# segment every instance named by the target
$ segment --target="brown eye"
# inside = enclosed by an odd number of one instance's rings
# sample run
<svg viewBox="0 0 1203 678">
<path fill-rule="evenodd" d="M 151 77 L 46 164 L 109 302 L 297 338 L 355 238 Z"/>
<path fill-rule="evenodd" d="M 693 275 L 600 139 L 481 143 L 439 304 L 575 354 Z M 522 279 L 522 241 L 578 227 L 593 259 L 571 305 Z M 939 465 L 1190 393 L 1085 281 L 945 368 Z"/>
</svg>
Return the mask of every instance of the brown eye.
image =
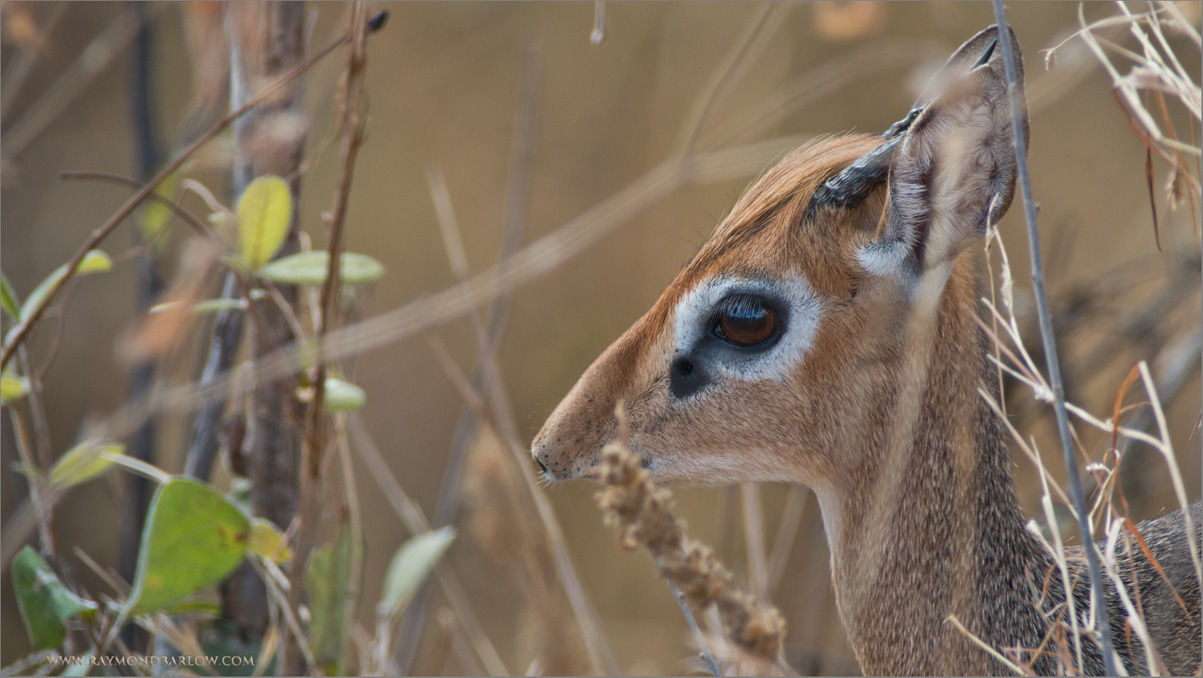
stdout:
<svg viewBox="0 0 1203 678">
<path fill-rule="evenodd" d="M 739 296 L 723 300 L 718 309 L 715 334 L 721 338 L 738 347 L 754 347 L 765 343 L 776 336 L 776 319 L 774 311 L 761 299 L 748 296 Z"/>
</svg>

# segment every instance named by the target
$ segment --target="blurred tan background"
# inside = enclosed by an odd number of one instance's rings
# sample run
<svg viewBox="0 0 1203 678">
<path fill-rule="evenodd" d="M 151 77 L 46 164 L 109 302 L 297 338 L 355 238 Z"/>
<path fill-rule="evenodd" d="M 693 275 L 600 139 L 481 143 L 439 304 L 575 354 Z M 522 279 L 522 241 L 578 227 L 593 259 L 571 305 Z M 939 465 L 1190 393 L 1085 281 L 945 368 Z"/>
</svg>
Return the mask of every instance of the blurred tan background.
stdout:
<svg viewBox="0 0 1203 678">
<path fill-rule="evenodd" d="M 740 32 L 761 8 L 755 3 L 606 3 L 606 40 L 592 45 L 593 3 L 388 3 L 389 24 L 369 41 L 367 84 L 371 117 L 351 196 L 347 249 L 379 258 L 389 271 L 373 292 L 367 316 L 453 285 L 426 178 L 429 167 L 442 168 L 474 273 L 496 262 L 524 46 L 538 46 L 538 92 L 527 241 L 543 237 L 634 182 L 672 153 L 685 118 Z M 1064 362 L 1075 370 L 1071 396 L 1104 419 L 1127 371 L 1199 326 L 1198 227 L 1186 206 L 1171 212 L 1163 190 L 1165 167 L 1157 164 L 1156 198 L 1163 253 L 1154 244 L 1144 150 L 1112 96 L 1110 81 L 1079 41 L 1069 41 L 1046 72 L 1042 53 L 1078 29 L 1078 4 L 1011 2 L 1009 17 L 1025 50 L 1032 133 L 1030 164 L 1040 215 L 1050 293 L 1069 321 L 1074 293 L 1110 284 L 1067 335 Z M 717 133 L 807 76 L 799 92 L 822 94 L 733 137 L 728 146 L 791 135 L 881 130 L 904 115 L 926 76 L 961 42 L 993 21 L 989 3 L 801 3 L 780 10 L 731 90 L 717 100 L 702 129 Z M 593 358 L 648 308 L 753 176 L 686 187 L 638 214 L 559 267 L 519 287 L 499 355 L 504 384 L 526 441 Z M 133 175 L 128 49 L 121 44 L 17 155 L 3 151 L 0 266 L 24 296 L 127 197 L 125 189 L 105 184 L 58 181 L 60 171 L 87 169 Z M 578 482 L 545 487 L 565 531 L 570 553 L 624 673 L 678 673 L 691 667 L 691 642 L 680 612 L 645 553 L 621 551 L 592 500 L 596 487 Z M 369 394 L 362 416 L 402 487 L 432 515 L 462 401 L 420 338 L 407 338 L 359 357 L 354 380 Z M 114 348 L 133 324 L 133 265 L 119 263 L 111 274 L 83 280 L 64 309 L 57 347 L 43 329 L 36 362 L 49 363 L 44 386 L 54 453 L 68 450 L 87 421 L 114 411 L 127 394 L 127 373 Z M 828 581 L 826 545 L 814 500 L 804 495 L 801 517 L 781 582 L 770 595 L 789 620 L 787 657 L 800 672 L 848 673 L 857 670 L 840 630 Z M 449 556 L 509 671 L 526 671 L 533 638 L 519 582 L 465 531 Z M 5 105 L 6 136 L 94 38 L 122 19 L 122 3 L 71 4 L 47 35 L 29 80 Z M 339 145 L 322 143 L 332 132 L 332 99 L 343 62 L 337 55 L 316 66 L 306 80 L 312 162 L 303 180 L 302 228 L 324 243 L 319 215 L 331 205 Z M 179 5 L 149 5 L 157 132 L 169 140 L 187 119 L 192 86 Z M 77 546 L 106 566 L 115 562 L 119 474 L 77 490 L 59 510 L 63 550 Z M 736 489 L 681 489 L 675 494 L 691 535 L 713 545 L 736 573 L 747 572 L 740 502 Z M 407 534 L 367 472 L 358 468 L 356 482 L 366 521 L 365 624 L 389 558 Z M 1166 410 L 1190 497 L 1200 496 L 1198 351 Z M 1133 510 L 1146 518 L 1174 504 L 1157 456 L 1135 447 Z M 156 463 L 178 473 L 191 419 L 171 416 L 162 421 Z M 1024 306 L 1028 285 L 1022 214 L 1014 209 L 1001 225 Z M 3 586 L 3 665 L 27 651 L 7 577 Z M 5 417 L 2 492 L 5 518 L 25 495 Z M 314 2 L 312 47 L 324 44 L 346 26 L 346 7 Z M 435 328 L 465 371 L 471 366 L 476 348 L 466 320 Z M 1168 310 L 1133 330 L 1131 322 L 1178 275 L 1188 285 Z M 765 540 L 773 545 L 788 487 L 762 487 Z M 179 379 L 198 373 L 206 343 L 202 327 L 167 372 Z M 1031 462 L 1016 453 L 1021 500 L 1029 517 L 1039 514 Z M 1029 421 L 1052 470 L 1063 471 L 1048 416 Z M 121 227 L 103 247 L 117 258 L 135 244 L 132 227 Z M 1084 446 L 1097 460 L 1110 444 L 1107 435 L 1079 426 Z M 12 14 L 6 12 L 1 70 L 6 74 L 14 56 Z M 222 174 L 204 167 L 195 174 L 230 204 Z M 1199 58 L 1184 45 L 1184 65 L 1198 83 Z M 1087 4 L 1087 19 L 1111 15 L 1112 5 Z M 74 573 L 90 588 L 103 589 L 82 566 Z M 1120 339 L 1101 355 L 1092 352 L 1109 335 Z M 178 236 L 165 267 L 176 268 Z M 199 200 L 184 203 L 203 216 Z"/>
</svg>

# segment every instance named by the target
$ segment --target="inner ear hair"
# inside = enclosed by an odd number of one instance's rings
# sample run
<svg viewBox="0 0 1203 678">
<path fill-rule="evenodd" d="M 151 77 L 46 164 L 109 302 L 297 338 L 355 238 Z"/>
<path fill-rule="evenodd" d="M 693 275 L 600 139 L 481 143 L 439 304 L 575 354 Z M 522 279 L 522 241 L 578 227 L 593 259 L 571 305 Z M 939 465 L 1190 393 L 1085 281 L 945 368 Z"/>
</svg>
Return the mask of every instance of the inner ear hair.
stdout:
<svg viewBox="0 0 1203 678">
<path fill-rule="evenodd" d="M 971 39 L 948 62 L 932 99 L 902 137 L 891 164 L 889 183 L 889 217 L 883 240 L 907 249 L 912 269 L 926 270 L 955 258 L 966 246 L 984 237 L 987 222 L 998 220 L 1006 211 L 1014 192 L 1015 161 L 1011 117 L 1001 49 L 996 49 L 997 31 L 992 28 Z M 1026 111 L 1021 129 L 1027 130 Z"/>
</svg>

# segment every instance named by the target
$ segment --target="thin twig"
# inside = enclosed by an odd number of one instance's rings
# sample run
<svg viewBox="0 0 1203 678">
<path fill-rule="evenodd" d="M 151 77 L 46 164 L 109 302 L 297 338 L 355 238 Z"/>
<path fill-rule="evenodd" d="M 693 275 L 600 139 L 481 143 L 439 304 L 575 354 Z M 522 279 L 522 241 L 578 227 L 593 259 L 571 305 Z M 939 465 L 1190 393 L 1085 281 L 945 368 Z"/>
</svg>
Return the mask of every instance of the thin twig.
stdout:
<svg viewBox="0 0 1203 678">
<path fill-rule="evenodd" d="M 357 154 L 364 138 L 364 89 L 366 58 L 366 39 L 369 31 L 366 2 L 355 2 L 351 12 L 351 44 L 345 75 L 346 89 L 341 166 L 332 209 L 327 250 L 327 276 L 322 286 L 316 334 L 320 339 L 334 323 L 340 288 L 341 261 L 347 210 Z M 301 471 L 298 514 L 301 519 L 290 571 L 291 580 L 298 583 L 288 593 L 289 610 L 299 610 L 303 600 L 303 588 L 299 583 L 305 581 L 305 572 L 317 535 L 324 462 L 326 457 L 328 420 L 324 415 L 325 387 L 327 359 L 321 351 L 320 340 L 313 387 L 314 394 L 309 406 L 302 455 L 303 466 Z M 291 642 L 286 637 L 285 648 L 291 647 Z M 305 658 L 312 667 L 312 656 Z"/>
<path fill-rule="evenodd" d="M 202 237 L 224 243 L 219 236 L 193 215 L 172 199 L 166 197 L 157 193 L 149 193 L 148 199 L 161 203 L 170 209 Z M 140 191 L 144 187 L 144 183 L 135 179 L 112 173 L 92 171 L 68 171 L 59 173 L 59 180 L 97 180 L 124 185 Z"/>
<path fill-rule="evenodd" d="M 49 472 L 53 464 L 49 424 L 42 396 L 42 390 L 41 375 L 34 373 L 31 360 L 28 351 L 23 347 L 18 357 L 21 364 L 21 369 L 28 381 L 29 386 L 26 398 L 32 420 L 34 438 L 33 442 L 39 471 L 45 473 Z"/>
<path fill-rule="evenodd" d="M 23 343 L 34 326 L 68 281 L 72 278 L 88 252 L 93 249 L 170 175 L 178 169 L 203 146 L 223 131 L 226 127 L 272 95 L 280 88 L 298 77 L 327 55 L 349 41 L 349 34 L 344 34 L 281 76 L 224 118 L 197 139 L 131 197 L 101 226 L 93 232 L 67 264 L 64 275 L 53 285 L 39 304 L 11 332 L 11 338 L 4 346 L 0 359 L 0 370 L 7 366 L 17 347 Z"/>
<path fill-rule="evenodd" d="M 224 394 L 218 393 L 200 406 L 193 428 L 191 440 L 184 462 L 184 475 L 203 480 L 208 480 L 219 447 L 218 423 L 227 403 Z M 228 373 L 233 364 L 243 334 L 244 316 L 240 310 L 223 308 L 214 321 L 209 349 L 198 383 L 203 387 L 210 387 Z M 223 281 L 219 298 L 232 299 L 238 295 L 238 285 L 237 274 L 230 270 Z"/>
<path fill-rule="evenodd" d="M 151 24 L 145 19 L 146 9 L 143 5 L 132 5 L 139 26 L 133 43 L 132 66 L 133 76 L 129 92 L 130 108 L 137 163 L 137 175 L 141 180 L 150 177 L 161 162 L 161 153 L 155 130 L 151 64 L 152 39 Z M 125 515 L 120 532 L 119 572 L 127 579 L 132 579 L 136 568 L 143 529 L 152 491 L 149 480 L 136 474 L 123 478 L 128 496 L 125 503 Z M 157 251 L 153 244 L 167 229 L 163 228 L 161 233 L 146 237 L 137 233 L 134 237 L 145 245 L 137 263 L 137 289 L 135 293 L 135 310 L 140 315 L 146 313 L 164 290 L 164 283 L 157 260 Z M 127 452 L 134 458 L 154 464 L 156 445 L 156 420 L 151 418 L 135 431 L 130 438 Z M 130 398 L 141 398 L 151 390 L 157 366 L 155 360 L 142 358 L 133 365 L 130 376 Z M 122 640 L 129 645 L 141 644 L 141 640 L 135 626 L 127 626 Z"/>
<path fill-rule="evenodd" d="M 1054 408 L 1074 506 L 1076 510 L 1083 549 L 1087 557 L 1093 603 L 1098 622 L 1105 671 L 1107 675 L 1118 675 L 1113 648 L 1108 610 L 1103 593 L 1099 557 L 1093 538 L 1070 434 L 1061 371 L 1044 282 L 1035 207 L 1026 160 L 1027 147 L 1022 125 L 1023 113 L 1016 73 L 1015 59 L 1002 0 L 993 0 L 993 7 L 999 30 L 1011 112 L 1013 141 L 1015 148 L 1017 172 L 1023 199 L 1031 259 L 1031 275 L 1051 388 L 1054 399 Z"/>
<path fill-rule="evenodd" d="M 356 2 L 352 11 L 352 27 L 353 35 L 346 73 L 347 92 L 343 125 L 343 143 L 339 176 L 331 216 L 328 248 L 327 275 L 322 287 L 320 316 L 317 324 L 319 337 L 332 325 L 336 310 L 335 306 L 341 285 L 341 256 L 347 211 L 357 155 L 364 138 L 366 118 L 364 114 L 364 92 L 366 57 L 366 40 L 369 29 L 366 22 L 367 8 L 364 2 Z M 319 352 L 319 371 L 325 368 Z M 314 403 L 320 404 L 320 395 L 314 397 Z M 318 394 L 322 392 L 319 383 Z"/>
</svg>

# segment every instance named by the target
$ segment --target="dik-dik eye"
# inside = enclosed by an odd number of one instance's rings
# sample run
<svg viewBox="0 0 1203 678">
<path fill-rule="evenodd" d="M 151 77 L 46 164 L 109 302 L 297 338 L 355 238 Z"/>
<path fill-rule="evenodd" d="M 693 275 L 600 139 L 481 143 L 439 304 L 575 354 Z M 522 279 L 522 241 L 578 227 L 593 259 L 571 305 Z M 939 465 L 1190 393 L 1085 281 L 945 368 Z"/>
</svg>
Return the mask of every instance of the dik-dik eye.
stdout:
<svg viewBox="0 0 1203 678">
<path fill-rule="evenodd" d="M 735 295 L 722 300 L 715 309 L 715 325 L 713 331 L 717 337 L 735 346 L 742 348 L 758 348 L 767 346 L 779 336 L 777 315 L 769 301 L 760 297 L 748 295 Z"/>
</svg>

